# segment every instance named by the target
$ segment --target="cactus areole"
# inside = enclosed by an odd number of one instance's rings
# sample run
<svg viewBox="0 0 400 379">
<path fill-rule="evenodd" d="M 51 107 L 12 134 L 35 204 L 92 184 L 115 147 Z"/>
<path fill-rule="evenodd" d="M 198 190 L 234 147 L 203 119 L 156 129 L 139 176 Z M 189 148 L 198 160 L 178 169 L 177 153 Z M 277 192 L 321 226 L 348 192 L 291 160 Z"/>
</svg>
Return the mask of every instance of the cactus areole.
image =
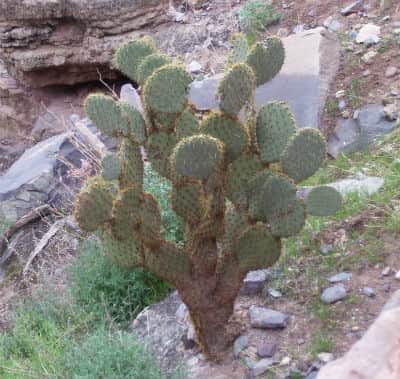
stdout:
<svg viewBox="0 0 400 379">
<path fill-rule="evenodd" d="M 247 57 L 233 52 L 218 91 L 221 111 L 199 115 L 188 101 L 188 92 L 192 78 L 185 68 L 158 52 L 153 41 L 147 37 L 121 46 L 117 52 L 115 61 L 122 72 L 141 85 L 145 116 L 126 103 L 101 94 L 90 95 L 85 102 L 86 113 L 102 133 L 122 140 L 118 154 L 104 156 L 102 174 L 88 180 L 78 197 L 75 214 L 81 228 L 89 232 L 98 231 L 107 255 L 117 264 L 127 268 L 143 267 L 170 283 L 178 290 L 190 313 L 199 345 L 208 358 L 219 361 L 239 331 L 239 324 L 233 320 L 234 303 L 245 276 L 251 270 L 262 269 L 273 265 L 280 257 L 283 238 L 295 235 L 303 228 L 307 214 L 328 215 L 337 211 L 341 201 L 334 189 L 313 191 L 310 206 L 296 196 L 296 184 L 313 175 L 322 164 L 326 154 L 325 140 L 318 131 L 311 129 L 296 130 L 294 117 L 286 104 L 279 102 L 268 103 L 256 114 L 254 104 L 255 87 L 275 77 L 284 62 L 284 49 L 281 41 L 274 37 L 265 44 L 258 44 L 248 48 Z M 185 242 L 181 245 L 164 239 L 159 206 L 154 197 L 143 190 L 143 164 L 140 145 L 145 147 L 149 161 L 155 170 L 172 183 L 171 203 L 174 210 L 185 222 Z M 245 122 L 239 121 L 239 112 L 245 115 Z"/>
</svg>

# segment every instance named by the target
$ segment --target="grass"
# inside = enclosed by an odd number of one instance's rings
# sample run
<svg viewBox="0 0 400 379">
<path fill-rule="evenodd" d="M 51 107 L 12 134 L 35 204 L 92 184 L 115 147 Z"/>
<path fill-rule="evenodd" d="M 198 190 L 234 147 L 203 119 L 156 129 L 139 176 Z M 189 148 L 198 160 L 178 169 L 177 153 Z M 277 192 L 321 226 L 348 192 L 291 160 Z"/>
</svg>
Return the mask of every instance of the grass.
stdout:
<svg viewBox="0 0 400 379">
<path fill-rule="evenodd" d="M 350 85 L 346 92 L 346 95 L 348 99 L 349 105 L 354 109 L 359 108 L 363 103 L 362 96 L 364 84 L 365 84 L 363 80 L 359 78 L 352 78 Z"/>
<path fill-rule="evenodd" d="M 316 358 L 319 353 L 330 353 L 334 351 L 335 347 L 335 343 L 333 338 L 330 334 L 323 331 L 314 334 L 314 335 L 311 342 L 311 346 L 310 351 L 313 357 Z"/>
<path fill-rule="evenodd" d="M 282 16 L 282 14 L 276 11 L 273 5 L 268 4 L 264 1 L 260 0 L 249 0 L 243 7 L 239 12 L 239 20 L 240 26 L 247 36 L 250 42 L 253 43 L 260 35 L 262 33 L 271 25 L 279 22 Z"/>
</svg>

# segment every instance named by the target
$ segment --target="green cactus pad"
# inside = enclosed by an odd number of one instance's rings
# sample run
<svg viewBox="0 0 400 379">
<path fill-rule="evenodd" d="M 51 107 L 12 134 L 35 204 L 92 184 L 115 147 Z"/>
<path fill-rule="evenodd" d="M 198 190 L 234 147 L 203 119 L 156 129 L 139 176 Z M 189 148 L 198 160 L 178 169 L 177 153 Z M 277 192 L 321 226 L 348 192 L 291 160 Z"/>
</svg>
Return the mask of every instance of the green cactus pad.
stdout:
<svg viewBox="0 0 400 379">
<path fill-rule="evenodd" d="M 102 133 L 108 136 L 117 137 L 125 133 L 128 128 L 128 119 L 123 116 L 120 104 L 114 101 L 110 96 L 106 96 L 102 94 L 93 94 L 88 96 L 85 102 L 85 110 L 87 115 L 90 119 Z"/>
<path fill-rule="evenodd" d="M 119 180 L 121 189 L 127 188 L 133 186 L 135 186 L 141 189 L 143 188 L 143 182 L 144 170 L 143 161 L 139 145 L 135 142 L 128 138 L 124 138 L 121 144 L 119 155 L 119 159 L 121 163 L 121 171 Z"/>
<path fill-rule="evenodd" d="M 140 212 L 140 236 L 145 246 L 150 247 L 158 247 L 161 243 L 161 223 L 162 225 L 160 209 L 158 203 L 152 195 L 146 193 L 144 194 L 143 203 Z"/>
<path fill-rule="evenodd" d="M 227 174 L 226 195 L 233 203 L 240 204 L 247 203 L 247 192 L 249 188 L 249 182 L 253 176 L 263 169 L 262 163 L 261 162 L 256 155 L 250 154 L 245 154 L 229 165 Z"/>
<path fill-rule="evenodd" d="M 256 129 L 257 141 L 260 153 L 261 160 L 266 163 L 278 162 L 291 137 L 296 133 L 296 125 L 294 117 L 288 106 L 282 102 L 270 102 L 261 108 L 258 114 L 256 124 Z"/>
<path fill-rule="evenodd" d="M 268 228 L 262 224 L 256 224 L 245 229 L 240 236 L 235 247 L 235 251 L 237 255 L 240 270 L 245 272 L 253 270 L 261 269 L 270 267 L 279 259 L 282 247 L 280 239 L 273 236 Z"/>
<path fill-rule="evenodd" d="M 189 259 L 185 252 L 177 247 L 174 243 L 166 241 L 159 247 L 157 251 L 151 251 L 147 249 L 145 251 L 145 264 L 148 269 L 160 277 L 174 285 L 178 283 L 181 284 L 186 279 L 190 279 L 191 269 L 191 264 Z"/>
<path fill-rule="evenodd" d="M 202 195 L 202 186 L 198 183 L 189 183 L 178 187 L 174 186 L 171 196 L 171 204 L 176 214 L 183 218 L 187 222 L 193 224 L 197 222 L 201 219 L 202 211 L 201 201 Z"/>
<path fill-rule="evenodd" d="M 110 181 L 118 179 L 121 173 L 121 164 L 118 155 L 113 153 L 108 153 L 102 160 L 101 167 L 102 165 L 102 177 L 106 180 Z"/>
<path fill-rule="evenodd" d="M 170 157 L 175 146 L 177 141 L 175 134 L 170 134 L 166 132 L 161 131 L 151 134 L 148 140 L 147 151 L 148 157 L 154 169 L 162 176 L 167 178 L 171 177 L 170 161 Z"/>
<path fill-rule="evenodd" d="M 213 113 L 203 121 L 200 128 L 201 132 L 209 135 L 220 140 L 224 144 L 225 152 L 225 158 L 228 163 L 233 161 L 239 157 L 246 149 L 249 143 L 249 136 L 247 131 L 243 125 L 238 121 L 218 113 Z"/>
<path fill-rule="evenodd" d="M 88 232 L 93 232 L 100 226 L 111 219 L 114 195 L 116 194 L 115 187 L 111 182 L 106 181 L 99 177 L 95 177 L 88 180 L 82 189 L 77 198 L 75 210 L 75 217 L 79 226 L 84 230 Z"/>
<path fill-rule="evenodd" d="M 223 161 L 223 145 L 217 139 L 207 135 L 197 135 L 191 137 L 185 138 L 177 144 L 171 157 L 171 163 L 177 175 L 190 178 L 201 179 L 205 179 L 207 178 L 220 167 Z"/>
<path fill-rule="evenodd" d="M 143 59 L 138 67 L 137 72 L 137 76 L 138 82 L 142 85 L 144 85 L 147 79 L 159 68 L 172 62 L 171 58 L 166 55 L 157 53 L 153 54 L 147 56 Z"/>
<path fill-rule="evenodd" d="M 270 220 L 274 218 L 276 214 L 280 214 L 288 212 L 288 211 L 296 200 L 296 187 L 289 178 L 274 173 L 265 183 L 262 188 L 261 199 L 262 208 L 267 219 Z"/>
<path fill-rule="evenodd" d="M 111 259 L 113 263 L 120 267 L 127 269 L 132 269 L 139 266 L 143 263 L 143 248 L 140 240 L 134 237 L 134 233 L 132 233 L 130 238 L 122 241 L 114 238 L 112 234 L 108 231 L 103 231 L 100 236 L 103 246 L 104 253 Z"/>
<path fill-rule="evenodd" d="M 183 67 L 171 64 L 163 66 L 154 72 L 146 82 L 143 94 L 146 107 L 153 112 L 158 112 L 170 114 L 177 114 L 182 112 L 186 106 L 189 87 L 192 79 L 189 73 L 187 73 Z"/>
<path fill-rule="evenodd" d="M 278 74 L 282 67 L 285 59 L 285 50 L 282 41 L 277 37 L 270 37 L 266 42 L 267 46 L 260 42 L 255 44 L 250 51 L 247 60 L 247 64 L 252 67 L 255 73 L 257 87 L 273 79 Z"/>
<path fill-rule="evenodd" d="M 132 234 L 138 227 L 140 220 L 140 212 L 142 201 L 142 196 L 140 191 L 136 186 L 122 190 L 119 196 L 114 202 L 112 213 L 112 233 L 115 239 L 126 240 L 131 238 Z"/>
<path fill-rule="evenodd" d="M 225 215 L 225 232 L 223 238 L 223 242 L 224 250 L 231 252 L 236 244 L 237 239 L 240 234 L 249 226 L 249 224 L 245 216 L 241 213 L 232 205 L 227 208 Z"/>
<path fill-rule="evenodd" d="M 303 128 L 292 137 L 282 155 L 281 161 L 283 171 L 296 182 L 301 182 L 314 174 L 321 166 L 326 157 L 327 150 L 327 146 L 324 138 L 319 131 L 311 128 Z"/>
<path fill-rule="evenodd" d="M 274 173 L 269 169 L 265 169 L 257 173 L 249 182 L 247 194 L 248 199 L 249 211 L 250 215 L 256 220 L 266 222 L 267 220 L 264 209 L 262 204 L 263 194 L 263 187 L 266 182 Z"/>
<path fill-rule="evenodd" d="M 335 214 L 342 206 L 343 199 L 340 193 L 335 189 L 331 187 L 327 186 L 320 186 L 312 189 L 308 195 L 306 199 L 307 210 L 310 215 L 317 216 L 329 216 Z"/>
<path fill-rule="evenodd" d="M 283 238 L 293 236 L 300 232 L 305 225 L 306 215 L 305 205 L 303 201 L 296 199 L 291 205 L 289 210 L 287 212 L 280 214 L 275 214 L 270 220 L 271 229 L 273 235 Z"/>
<path fill-rule="evenodd" d="M 127 131 L 124 135 L 130 138 L 134 138 L 139 144 L 143 145 L 146 140 L 146 127 L 144 119 L 142 115 L 139 111 L 129 104 L 125 102 L 120 102 L 120 106 L 122 110 L 123 114 L 128 120 L 128 126 Z"/>
<path fill-rule="evenodd" d="M 245 63 L 249 52 L 249 45 L 247 39 L 245 35 L 241 33 L 234 34 L 231 40 L 232 48 L 228 58 L 227 66 L 230 67 L 238 63 Z"/>
<path fill-rule="evenodd" d="M 190 137 L 199 133 L 199 123 L 194 113 L 190 107 L 188 107 L 181 114 L 176 121 L 175 126 L 176 135 L 179 141 L 184 138 Z"/>
<path fill-rule="evenodd" d="M 220 83 L 218 89 L 218 93 L 220 100 L 220 107 L 222 111 L 232 116 L 238 115 L 244 105 L 251 102 L 255 88 L 255 78 L 253 70 L 248 65 L 243 63 L 240 63 L 235 65 L 229 70 Z"/>
<path fill-rule="evenodd" d="M 141 63 L 145 57 L 155 53 L 157 49 L 153 40 L 151 37 L 147 36 L 137 40 L 129 42 L 123 45 L 117 50 L 116 55 L 116 63 L 119 70 L 132 80 L 138 83 L 138 68 Z"/>
</svg>

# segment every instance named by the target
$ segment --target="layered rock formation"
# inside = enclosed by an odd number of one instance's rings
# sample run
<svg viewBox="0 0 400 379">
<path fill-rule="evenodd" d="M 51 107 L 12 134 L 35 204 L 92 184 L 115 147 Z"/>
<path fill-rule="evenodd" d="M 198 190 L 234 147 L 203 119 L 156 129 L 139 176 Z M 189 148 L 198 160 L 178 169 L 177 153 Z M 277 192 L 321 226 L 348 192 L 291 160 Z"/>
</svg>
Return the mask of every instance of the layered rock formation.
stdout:
<svg viewBox="0 0 400 379">
<path fill-rule="evenodd" d="M 166 22 L 169 0 L 1 0 L 0 5 L 0 54 L 10 75 L 21 82 L 34 88 L 58 84 L 74 84 L 98 79 L 100 71 L 104 77 L 113 77 L 111 61 L 116 48 L 121 42 L 134 38 L 142 27 Z"/>
</svg>

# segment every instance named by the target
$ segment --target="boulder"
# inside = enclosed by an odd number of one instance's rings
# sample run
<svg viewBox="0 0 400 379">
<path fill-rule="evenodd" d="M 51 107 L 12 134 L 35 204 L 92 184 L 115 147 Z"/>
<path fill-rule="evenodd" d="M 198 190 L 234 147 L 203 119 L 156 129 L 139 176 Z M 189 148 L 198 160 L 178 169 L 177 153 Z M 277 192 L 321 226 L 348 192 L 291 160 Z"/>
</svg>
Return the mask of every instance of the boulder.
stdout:
<svg viewBox="0 0 400 379">
<path fill-rule="evenodd" d="M 357 378 L 368 379 L 398 379 L 400 375 L 400 303 L 398 299 L 400 298 L 400 290 L 393 295 L 393 297 L 389 302 L 390 306 L 385 307 L 381 314 L 364 335 L 361 340 L 356 343 L 344 357 L 329 363 L 321 369 L 316 379 L 353 379 Z"/>
<path fill-rule="evenodd" d="M 317 28 L 293 35 L 283 39 L 286 52 L 286 59 L 281 71 L 272 81 L 257 88 L 256 93 L 256 105 L 259 110 L 267 101 L 278 100 L 286 101 L 294 113 L 299 127 L 313 127 L 318 128 L 320 124 L 320 117 L 323 111 L 328 89 L 337 72 L 339 61 L 339 45 L 337 39 L 323 28 Z M 218 109 L 217 91 L 218 84 L 221 79 L 221 74 L 204 80 L 193 82 L 190 91 L 190 101 L 200 110 Z"/>
<path fill-rule="evenodd" d="M 115 78 L 112 65 L 112 60 L 115 50 L 122 42 L 130 40 L 138 36 L 141 29 L 146 26 L 154 26 L 167 20 L 168 0 L 1 0 L 0 5 L 0 54 L 10 74 L 19 81 L 34 88 L 58 84 L 73 84 L 95 80 L 99 78 L 98 70 L 102 73 L 103 78 Z"/>
</svg>

